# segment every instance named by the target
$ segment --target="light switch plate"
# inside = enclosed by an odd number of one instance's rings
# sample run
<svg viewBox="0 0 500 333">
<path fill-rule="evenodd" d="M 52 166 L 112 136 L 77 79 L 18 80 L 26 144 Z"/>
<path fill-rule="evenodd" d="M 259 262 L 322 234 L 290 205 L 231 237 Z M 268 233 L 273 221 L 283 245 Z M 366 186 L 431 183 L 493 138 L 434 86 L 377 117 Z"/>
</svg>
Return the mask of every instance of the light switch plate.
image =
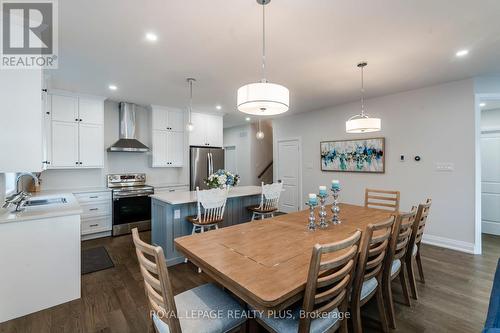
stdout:
<svg viewBox="0 0 500 333">
<path fill-rule="evenodd" d="M 180 210 L 178 209 L 176 210 L 174 210 L 174 219 L 180 219 Z"/>
</svg>

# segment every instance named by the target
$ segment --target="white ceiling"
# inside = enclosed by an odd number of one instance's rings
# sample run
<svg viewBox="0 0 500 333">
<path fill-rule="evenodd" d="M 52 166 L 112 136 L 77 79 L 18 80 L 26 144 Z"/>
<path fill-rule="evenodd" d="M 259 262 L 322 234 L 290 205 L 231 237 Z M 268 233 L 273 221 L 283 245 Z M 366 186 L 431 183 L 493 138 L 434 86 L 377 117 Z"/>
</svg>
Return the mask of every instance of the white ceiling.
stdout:
<svg viewBox="0 0 500 333">
<path fill-rule="evenodd" d="M 413 1 L 391 0 L 273 0 L 267 7 L 268 47 L 268 80 L 288 86 L 291 96 L 290 112 L 302 112 L 353 101 L 359 97 L 359 72 L 355 65 L 361 60 L 368 60 L 365 77 L 367 96 L 377 96 L 478 75 L 500 72 L 500 0 L 417 0 Z M 51 72 L 52 87 L 108 96 L 116 100 L 183 107 L 187 104 L 188 92 L 186 77 L 195 77 L 197 81 L 194 88 L 194 110 L 216 113 L 215 104 L 222 104 L 226 127 L 243 122 L 245 116 L 236 110 L 236 89 L 242 85 L 260 80 L 261 8 L 254 0 L 184 0 L 180 1 L 150 0 L 66 0 L 59 2 L 60 23 L 59 69 Z M 148 31 L 156 32 L 159 38 L 156 44 L 146 42 L 143 35 Z M 458 59 L 454 55 L 456 51 L 464 48 L 471 50 L 467 57 Z M 120 88 L 114 93 L 107 88 L 111 82 Z"/>
</svg>

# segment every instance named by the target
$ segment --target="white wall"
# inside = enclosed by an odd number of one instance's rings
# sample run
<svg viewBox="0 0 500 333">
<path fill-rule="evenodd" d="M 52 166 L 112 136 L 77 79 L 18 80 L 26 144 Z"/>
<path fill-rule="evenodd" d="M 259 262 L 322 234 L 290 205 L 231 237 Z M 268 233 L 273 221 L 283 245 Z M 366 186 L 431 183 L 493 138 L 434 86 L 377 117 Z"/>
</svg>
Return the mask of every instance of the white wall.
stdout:
<svg viewBox="0 0 500 333">
<path fill-rule="evenodd" d="M 360 103 L 353 103 L 318 111 L 308 112 L 276 119 L 273 123 L 275 148 L 277 139 L 298 137 L 302 139 L 302 161 L 303 201 L 307 193 L 316 192 L 318 185 L 329 183 L 332 178 L 340 179 L 343 185 L 341 201 L 362 205 L 364 198 L 364 188 L 369 187 L 388 189 L 397 189 L 401 191 L 401 209 L 406 210 L 429 197 L 433 199 L 431 214 L 425 237 L 426 241 L 471 252 L 475 241 L 474 232 L 475 165 L 474 88 L 474 80 L 464 80 L 367 100 L 366 105 L 367 111 L 382 118 L 382 132 L 362 135 L 349 135 L 345 133 L 345 120 L 360 111 Z M 381 136 L 386 138 L 386 174 L 366 174 L 322 172 L 320 168 L 319 145 L 320 141 Z M 439 172 L 435 170 L 435 162 L 445 162 L 454 163 L 454 172 Z M 416 163 L 413 159 L 415 155 L 421 156 L 421 161 Z M 398 161 L 402 154 L 406 156 L 406 162 Z"/>
<path fill-rule="evenodd" d="M 105 186 L 105 178 L 107 173 L 120 173 L 129 172 L 134 173 L 138 172 L 147 174 L 147 183 L 156 186 L 164 184 L 180 183 L 185 184 L 189 183 L 189 176 L 187 139 L 186 135 L 185 142 L 185 167 L 181 168 L 151 168 L 151 152 L 145 153 L 105 152 L 105 169 L 97 169 L 59 170 L 47 170 L 42 173 L 42 185 L 43 189 L 57 189 L 87 187 L 100 186 Z M 104 105 L 105 112 L 104 123 L 104 137 L 106 149 L 119 139 L 119 124 L 118 103 L 110 101 L 106 101 Z M 136 135 L 139 141 L 152 148 L 151 118 L 151 111 L 145 108 L 139 107 L 136 113 Z"/>
</svg>

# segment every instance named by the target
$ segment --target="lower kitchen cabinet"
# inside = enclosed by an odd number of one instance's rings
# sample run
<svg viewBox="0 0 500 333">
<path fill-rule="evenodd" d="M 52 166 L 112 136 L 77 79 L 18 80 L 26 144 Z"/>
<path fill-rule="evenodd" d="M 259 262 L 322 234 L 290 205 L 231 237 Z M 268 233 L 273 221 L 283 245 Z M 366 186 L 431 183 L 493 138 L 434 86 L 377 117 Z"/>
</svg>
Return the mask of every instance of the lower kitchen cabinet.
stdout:
<svg viewBox="0 0 500 333">
<path fill-rule="evenodd" d="M 111 235 L 112 225 L 112 198 L 111 191 L 104 191 L 100 192 L 92 192 L 74 193 L 82 209 L 81 220 L 81 239 L 84 240 L 102 237 Z"/>
</svg>

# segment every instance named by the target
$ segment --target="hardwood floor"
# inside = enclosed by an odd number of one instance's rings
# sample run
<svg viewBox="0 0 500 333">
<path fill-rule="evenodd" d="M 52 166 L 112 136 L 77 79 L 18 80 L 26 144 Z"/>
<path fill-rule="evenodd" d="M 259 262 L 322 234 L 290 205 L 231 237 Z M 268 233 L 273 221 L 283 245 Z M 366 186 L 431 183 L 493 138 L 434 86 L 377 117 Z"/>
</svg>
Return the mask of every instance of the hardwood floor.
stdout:
<svg viewBox="0 0 500 333">
<path fill-rule="evenodd" d="M 475 256 L 423 244 L 422 255 L 426 281 L 425 285 L 418 283 L 419 301 L 413 301 L 411 308 L 401 304 L 402 294 L 397 282 L 393 287 L 396 304 L 397 332 L 480 332 L 485 320 L 494 272 L 500 252 L 500 236 L 483 235 L 483 255 Z M 102 245 L 106 247 L 115 264 L 114 268 L 82 276 L 82 298 L 68 303 L 0 324 L 0 333 L 87 332 L 147 332 L 148 314 L 142 280 L 139 272 L 131 235 L 93 240 L 82 243 L 82 249 Z M 169 268 L 175 294 L 209 281 L 206 275 L 197 273 L 194 265 L 187 263 Z M 372 302 L 363 308 L 363 323 L 365 332 L 379 332 L 379 327 L 376 304 Z M 147 232 L 141 234 L 142 239 L 149 240 L 151 235 Z"/>
</svg>

